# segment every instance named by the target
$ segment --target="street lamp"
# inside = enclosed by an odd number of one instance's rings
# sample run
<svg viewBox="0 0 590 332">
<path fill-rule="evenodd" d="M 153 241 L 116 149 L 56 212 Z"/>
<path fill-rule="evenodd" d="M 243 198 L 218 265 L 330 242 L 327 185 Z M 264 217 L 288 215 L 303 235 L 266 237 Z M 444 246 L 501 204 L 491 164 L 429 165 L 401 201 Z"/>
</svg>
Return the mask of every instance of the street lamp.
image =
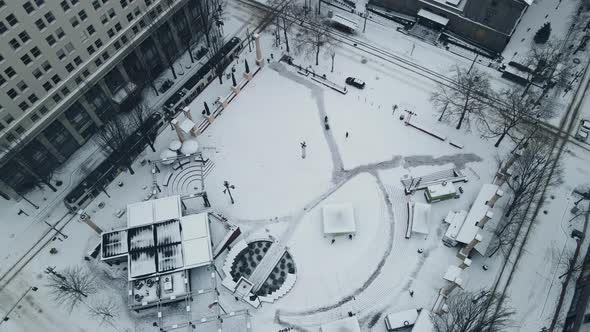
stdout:
<svg viewBox="0 0 590 332">
<path fill-rule="evenodd" d="M 228 181 L 224 181 L 224 183 L 223 185 L 225 189 L 223 191 L 224 195 L 226 192 L 229 196 L 231 201 L 231 204 L 233 204 L 235 203 L 231 192 L 231 189 L 235 189 L 235 186 L 230 184 Z"/>
</svg>

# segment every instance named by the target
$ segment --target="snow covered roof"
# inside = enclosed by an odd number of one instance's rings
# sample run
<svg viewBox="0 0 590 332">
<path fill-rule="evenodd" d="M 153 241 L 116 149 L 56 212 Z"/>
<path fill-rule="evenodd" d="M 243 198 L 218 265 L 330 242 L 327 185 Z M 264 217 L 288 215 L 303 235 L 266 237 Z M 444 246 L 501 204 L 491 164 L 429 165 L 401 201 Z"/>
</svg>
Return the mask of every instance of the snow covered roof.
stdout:
<svg viewBox="0 0 590 332">
<path fill-rule="evenodd" d="M 352 30 L 357 30 L 358 26 L 356 22 L 346 17 L 342 16 L 338 14 L 334 14 L 331 20 L 335 23 L 339 24 L 348 28 Z"/>
<path fill-rule="evenodd" d="M 409 309 L 411 310 L 406 310 L 390 314 L 386 316 L 386 324 L 388 328 L 392 330 L 411 326 L 416 322 L 418 315 L 418 311 L 415 309 Z"/>
<path fill-rule="evenodd" d="M 434 197 L 439 197 L 456 193 L 456 189 L 453 183 L 445 181 L 445 182 L 438 184 L 428 186 L 427 189 L 429 192 L 431 197 L 436 198 Z"/>
<path fill-rule="evenodd" d="M 189 119 L 185 119 L 180 123 L 180 127 L 182 131 L 188 134 L 189 134 L 191 129 L 193 129 L 194 126 L 195 128 L 195 123 Z"/>
<path fill-rule="evenodd" d="M 430 218 L 430 214 L 431 208 L 430 204 L 415 202 L 413 204 L 413 212 L 412 231 L 416 233 L 425 234 L 429 233 L 428 225 Z"/>
<path fill-rule="evenodd" d="M 181 218 L 181 209 L 180 196 L 176 195 L 147 201 L 134 203 L 127 205 L 127 224 L 129 228 L 133 227 L 152 224 L 155 222 L 167 221 L 168 220 Z"/>
<path fill-rule="evenodd" d="M 450 211 L 446 217 L 444 218 L 444 222 L 449 223 L 449 227 L 445 233 L 445 237 L 455 240 L 460 230 L 464 223 L 467 216 L 467 211 L 461 210 L 459 211 Z"/>
<path fill-rule="evenodd" d="M 131 258 L 128 263 L 129 267 L 128 269 L 130 278 L 134 278 L 151 274 L 155 273 L 156 271 L 155 252 L 152 250 L 144 250 L 131 253 Z"/>
<path fill-rule="evenodd" d="M 211 263 L 213 259 L 210 236 L 208 213 L 184 216 L 181 215 L 181 207 L 180 196 L 170 196 L 150 201 L 137 203 L 128 205 L 128 229 L 102 234 L 103 259 L 107 260 L 126 255 L 128 259 L 129 280 L 146 277 L 152 274 L 182 269 L 187 269 L 207 265 Z M 152 222 L 146 225 L 146 220 Z"/>
<path fill-rule="evenodd" d="M 434 13 L 423 8 L 419 10 L 417 15 L 430 21 L 432 21 L 439 24 L 443 26 L 447 25 L 449 21 L 449 19 L 442 16 Z"/>
<path fill-rule="evenodd" d="M 476 225 L 486 213 L 491 208 L 486 204 L 488 200 L 492 198 L 498 189 L 498 185 L 488 184 L 484 184 L 473 203 L 464 223 L 456 238 L 457 241 L 465 244 L 470 242 L 481 229 L 481 228 Z M 476 246 L 475 248 L 480 254 L 484 254 Z"/>
<path fill-rule="evenodd" d="M 151 201 L 144 202 L 140 202 L 134 203 L 127 205 L 127 223 L 128 227 L 133 227 L 152 224 L 154 221 Z"/>
<path fill-rule="evenodd" d="M 455 265 L 449 265 L 448 269 L 447 270 L 443 276 L 443 279 L 452 282 L 461 275 L 462 270 L 457 266 Z"/>
<path fill-rule="evenodd" d="M 101 245 L 103 258 L 110 258 L 122 255 L 127 254 L 128 250 L 127 237 L 127 230 L 119 230 L 111 232 L 102 234 L 102 241 Z"/>
<path fill-rule="evenodd" d="M 354 317 L 350 317 L 324 324 L 320 328 L 321 332 L 361 332 L 359 324 L 356 316 L 352 316 Z"/>
<path fill-rule="evenodd" d="M 196 267 L 209 264 L 213 260 L 210 236 L 208 213 L 200 213 L 202 214 L 191 215 L 183 217 L 180 220 L 182 232 L 182 244 L 184 252 L 185 267 Z"/>
<path fill-rule="evenodd" d="M 347 234 L 356 232 L 356 228 L 354 216 L 354 211 L 352 205 L 345 203 L 341 204 L 335 204 L 325 205 L 323 208 L 323 222 L 324 234 Z"/>
</svg>

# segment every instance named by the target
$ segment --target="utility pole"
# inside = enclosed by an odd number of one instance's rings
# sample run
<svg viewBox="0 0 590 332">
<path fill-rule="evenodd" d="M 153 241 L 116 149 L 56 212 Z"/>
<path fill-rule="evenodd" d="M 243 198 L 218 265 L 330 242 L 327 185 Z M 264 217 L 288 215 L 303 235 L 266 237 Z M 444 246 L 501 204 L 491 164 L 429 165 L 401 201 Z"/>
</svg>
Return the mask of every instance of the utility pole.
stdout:
<svg viewBox="0 0 590 332">
<path fill-rule="evenodd" d="M 37 287 L 33 286 L 31 288 L 30 286 L 27 290 L 17 301 L 10 309 L 3 318 L 1 322 L 0 320 L 0 325 L 10 319 L 9 316 L 12 311 L 17 307 L 18 307 L 19 303 L 23 300 L 30 291 L 32 291 L 36 292 L 38 289 Z"/>
<path fill-rule="evenodd" d="M 231 189 L 235 189 L 235 186 L 230 184 L 228 181 L 224 181 L 224 183 L 223 185 L 225 189 L 224 188 L 223 193 L 227 193 L 229 195 L 231 202 L 231 204 L 235 204 L 234 199 L 231 192 Z"/>
<path fill-rule="evenodd" d="M 480 54 L 476 54 L 475 58 L 474 58 L 472 63 L 467 73 L 468 74 L 469 74 L 474 66 L 475 63 L 479 55 Z"/>
</svg>

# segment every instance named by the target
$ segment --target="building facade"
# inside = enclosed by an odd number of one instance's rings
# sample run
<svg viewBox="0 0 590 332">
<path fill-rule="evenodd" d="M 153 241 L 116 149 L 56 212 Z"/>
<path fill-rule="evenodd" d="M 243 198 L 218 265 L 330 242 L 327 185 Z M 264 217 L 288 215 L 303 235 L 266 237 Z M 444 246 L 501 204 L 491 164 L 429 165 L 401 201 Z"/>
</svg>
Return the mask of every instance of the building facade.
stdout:
<svg viewBox="0 0 590 332">
<path fill-rule="evenodd" d="M 448 22 L 445 29 L 475 44 L 497 53 L 501 53 L 507 44 L 522 16 L 532 1 L 528 0 L 370 0 L 370 4 L 412 16 L 419 16 L 420 10 L 424 10 L 435 15 Z M 425 20 L 424 16 L 418 19 Z"/>
<path fill-rule="evenodd" d="M 53 170 L 68 159 L 112 114 L 125 109 L 134 91 L 139 91 L 162 72 L 171 61 L 187 50 L 202 27 L 201 13 L 209 8 L 201 5 L 207 1 L 193 0 L 32 0 L 26 1 L 0 0 L 0 195 L 6 199 L 17 198 L 41 179 L 47 179 Z"/>
</svg>

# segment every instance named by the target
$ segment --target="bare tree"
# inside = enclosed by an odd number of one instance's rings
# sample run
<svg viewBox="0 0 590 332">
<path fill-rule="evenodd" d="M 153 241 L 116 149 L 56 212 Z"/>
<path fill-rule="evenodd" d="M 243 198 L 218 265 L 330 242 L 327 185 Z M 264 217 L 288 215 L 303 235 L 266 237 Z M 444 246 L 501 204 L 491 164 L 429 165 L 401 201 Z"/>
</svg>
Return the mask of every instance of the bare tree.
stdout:
<svg viewBox="0 0 590 332">
<path fill-rule="evenodd" d="M 563 168 L 559 160 L 552 177 L 548 179 L 550 175 L 545 171 L 547 166 L 555 162 L 555 157 L 552 153 L 551 148 L 551 138 L 539 134 L 528 141 L 528 143 L 521 155 L 515 162 L 512 167 L 512 176 L 507 179 L 506 183 L 512 195 L 512 199 L 505 212 L 505 216 L 509 216 L 513 212 L 515 208 L 522 205 L 526 202 L 532 201 L 538 193 L 534 189 L 534 185 L 540 178 L 544 182 L 549 179 L 548 188 L 554 187 L 563 183 Z"/>
<path fill-rule="evenodd" d="M 470 126 L 470 114 L 481 115 L 486 106 L 483 100 L 484 97 L 489 95 L 491 90 L 489 80 L 487 75 L 476 68 L 472 68 L 471 71 L 456 66 L 452 72 L 453 80 L 457 83 L 452 86 L 448 86 L 445 84 L 439 84 L 437 88 L 431 95 L 431 101 L 441 112 L 440 119 L 447 121 L 453 121 L 458 118 L 456 129 L 460 129 L 465 121 L 468 127 Z"/>
<path fill-rule="evenodd" d="M 529 210 L 527 215 L 527 205 L 531 202 L 539 201 L 541 193 L 535 190 L 535 183 L 548 181 L 549 188 L 560 185 L 563 181 L 563 168 L 560 162 L 557 163 L 553 176 L 549 177 L 551 172 L 547 172 L 547 167 L 555 162 L 555 158 L 551 151 L 550 138 L 538 135 L 533 137 L 527 142 L 526 147 L 519 158 L 514 163 L 511 168 L 513 173 L 506 181 L 511 197 L 510 203 L 506 207 L 505 212 L 494 232 L 494 238 L 490 250 L 490 257 L 494 255 L 500 250 L 508 246 L 516 240 L 518 230 L 521 224 L 533 217 L 533 212 Z"/>
<path fill-rule="evenodd" d="M 329 45 L 332 41 L 330 35 L 330 27 L 323 23 L 323 18 L 313 11 L 310 16 L 308 16 L 307 22 L 309 23 L 306 27 L 302 27 L 296 35 L 295 40 L 297 47 L 295 52 L 299 54 L 305 54 L 306 57 L 311 58 L 315 57 L 315 64 L 319 66 L 319 56 L 323 46 Z"/>
<path fill-rule="evenodd" d="M 22 189 L 13 188 L 21 197 L 26 199 L 23 195 L 29 190 L 30 190 L 36 186 L 40 188 L 40 184 L 43 184 L 50 188 L 54 193 L 58 190 L 50 183 L 53 175 L 53 170 L 50 166 L 46 167 L 42 170 L 33 165 L 25 156 L 20 146 L 23 142 L 19 139 L 12 144 L 4 143 L 0 143 L 0 157 L 8 159 L 12 161 L 19 166 L 19 168 L 25 172 L 28 176 L 22 184 Z"/>
<path fill-rule="evenodd" d="M 523 91 L 523 96 L 527 93 L 531 85 L 536 82 L 543 84 L 542 92 L 537 102 L 541 100 L 546 95 L 550 88 L 555 86 L 562 87 L 566 85 L 568 77 L 570 73 L 570 66 L 565 63 L 568 58 L 566 49 L 561 47 L 564 41 L 556 40 L 551 40 L 544 44 L 534 44 L 525 59 L 525 65 L 531 69 L 531 73 L 528 84 Z"/>
<path fill-rule="evenodd" d="M 432 315 L 434 327 L 437 332 L 479 332 L 483 331 L 494 332 L 504 331 L 512 322 L 512 318 L 515 312 L 512 309 L 502 306 L 498 312 L 494 313 L 486 309 L 490 305 L 501 305 L 500 300 L 500 295 L 486 290 L 482 290 L 472 292 L 468 291 L 454 292 L 447 300 L 448 312 L 440 315 Z"/>
<path fill-rule="evenodd" d="M 57 272 L 52 269 L 48 269 L 49 286 L 56 302 L 65 306 L 70 312 L 78 304 L 84 301 L 88 296 L 93 294 L 97 291 L 96 287 L 95 278 L 88 270 L 80 266 L 76 266 L 72 267 L 69 267 L 60 272 Z"/>
<path fill-rule="evenodd" d="M 508 89 L 503 91 L 495 98 L 505 102 L 500 107 L 499 112 L 492 112 L 486 115 L 480 114 L 480 122 L 483 126 L 484 137 L 491 138 L 498 138 L 494 146 L 498 147 L 505 137 L 515 138 L 513 135 L 525 126 L 532 121 L 545 120 L 554 115 L 552 103 L 547 103 L 543 105 L 536 104 L 537 94 L 529 92 L 523 99 L 521 89 Z"/>
<path fill-rule="evenodd" d="M 118 307 L 115 301 L 111 298 L 101 298 L 103 299 L 95 300 L 89 307 L 89 312 L 91 316 L 99 321 L 101 325 L 105 323 L 111 323 L 118 318 Z"/>
<path fill-rule="evenodd" d="M 204 33 L 208 47 L 211 47 L 211 35 L 214 31 L 213 27 L 215 22 L 214 18 L 211 14 L 213 5 L 211 4 L 211 0 L 201 1 L 201 4 L 197 6 L 197 8 L 201 22 L 201 27 Z"/>
<path fill-rule="evenodd" d="M 156 150 L 154 146 L 154 142 L 151 136 L 153 133 L 149 130 L 152 129 L 145 126 L 152 112 L 145 100 L 136 104 L 129 113 L 129 117 L 130 121 L 134 124 L 134 128 L 140 131 L 143 136 L 154 153 Z"/>
<path fill-rule="evenodd" d="M 114 116 L 100 127 L 94 136 L 94 139 L 104 152 L 109 153 L 116 153 L 115 159 L 123 166 L 127 168 L 131 174 L 135 174 L 131 166 L 132 162 L 132 158 L 128 154 L 127 139 L 131 133 L 129 126 L 125 124 L 120 116 Z"/>
</svg>

